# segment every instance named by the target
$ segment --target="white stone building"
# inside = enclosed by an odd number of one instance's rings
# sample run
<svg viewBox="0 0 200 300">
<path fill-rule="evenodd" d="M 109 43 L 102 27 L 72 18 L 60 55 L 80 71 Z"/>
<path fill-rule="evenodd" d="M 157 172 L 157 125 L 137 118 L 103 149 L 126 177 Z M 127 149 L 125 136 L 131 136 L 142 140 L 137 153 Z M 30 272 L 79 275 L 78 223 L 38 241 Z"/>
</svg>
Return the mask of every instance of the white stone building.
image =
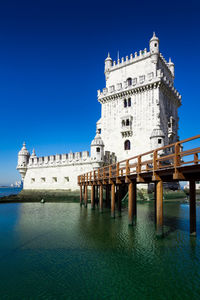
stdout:
<svg viewBox="0 0 200 300">
<path fill-rule="evenodd" d="M 112 60 L 109 54 L 105 61 L 105 72 L 106 86 L 102 91 L 98 90 L 98 100 L 101 104 L 101 117 L 97 124 L 97 134 L 91 145 L 91 156 L 88 151 L 42 157 L 37 157 L 34 151 L 31 156 L 24 145 L 18 156 L 18 169 L 24 181 L 24 189 L 69 189 L 74 190 L 78 188 L 77 183 L 77 176 L 93 169 L 109 163 L 115 160 L 119 161 L 132 156 L 160 147 L 178 140 L 178 108 L 181 104 L 181 96 L 174 87 L 174 65 L 171 60 L 167 62 L 159 50 L 159 40 L 154 34 L 149 43 L 149 51 L 146 49 L 136 52 L 129 57 L 118 59 L 117 62 Z"/>
</svg>

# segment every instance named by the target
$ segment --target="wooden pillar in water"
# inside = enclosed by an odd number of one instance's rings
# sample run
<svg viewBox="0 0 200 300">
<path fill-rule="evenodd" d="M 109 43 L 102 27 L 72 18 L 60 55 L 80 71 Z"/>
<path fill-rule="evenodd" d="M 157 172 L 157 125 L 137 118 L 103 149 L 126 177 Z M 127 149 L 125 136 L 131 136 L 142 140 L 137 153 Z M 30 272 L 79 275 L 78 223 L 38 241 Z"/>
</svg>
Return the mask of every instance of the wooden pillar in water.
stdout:
<svg viewBox="0 0 200 300">
<path fill-rule="evenodd" d="M 196 187 L 195 180 L 190 180 L 189 185 L 189 194 L 190 214 L 190 235 L 195 236 L 196 236 Z"/>
<path fill-rule="evenodd" d="M 84 200 L 85 204 L 84 202 L 85 206 L 86 207 L 87 207 L 88 197 L 88 188 L 86 184 L 84 187 Z"/>
<path fill-rule="evenodd" d="M 95 192 L 95 205 L 99 206 L 98 205 L 99 201 L 98 195 L 98 191 L 99 187 L 100 186 L 96 185 Z"/>
<path fill-rule="evenodd" d="M 83 199 L 81 198 L 83 198 L 82 191 L 82 185 L 80 185 L 80 206 L 82 206 Z"/>
<path fill-rule="evenodd" d="M 99 207 L 101 214 L 103 211 L 103 186 L 104 185 L 100 184 L 99 189 Z"/>
<path fill-rule="evenodd" d="M 95 185 L 92 185 L 91 188 L 91 208 L 94 209 L 95 207 Z"/>
<path fill-rule="evenodd" d="M 157 216 L 157 211 L 156 206 L 157 198 L 156 193 L 157 195 L 156 190 L 157 190 L 156 181 L 154 184 L 154 215 L 155 225 L 157 223 L 157 219 L 156 214 Z"/>
<path fill-rule="evenodd" d="M 115 184 L 112 184 L 111 187 L 111 217 L 114 218 L 115 218 Z"/>
<path fill-rule="evenodd" d="M 136 182 L 130 182 L 128 186 L 128 224 L 131 225 L 135 224 L 136 220 L 137 213 L 136 196 L 137 198 L 136 187 Z"/>
<path fill-rule="evenodd" d="M 161 180 L 156 183 L 156 225 L 157 235 L 163 235 L 163 181 Z"/>
<path fill-rule="evenodd" d="M 121 207 L 122 193 L 122 185 L 118 185 L 118 192 L 117 196 L 118 208 L 118 216 L 121 216 Z"/>
<path fill-rule="evenodd" d="M 110 185 L 107 184 L 106 187 L 106 207 L 109 208 L 110 206 Z"/>
</svg>

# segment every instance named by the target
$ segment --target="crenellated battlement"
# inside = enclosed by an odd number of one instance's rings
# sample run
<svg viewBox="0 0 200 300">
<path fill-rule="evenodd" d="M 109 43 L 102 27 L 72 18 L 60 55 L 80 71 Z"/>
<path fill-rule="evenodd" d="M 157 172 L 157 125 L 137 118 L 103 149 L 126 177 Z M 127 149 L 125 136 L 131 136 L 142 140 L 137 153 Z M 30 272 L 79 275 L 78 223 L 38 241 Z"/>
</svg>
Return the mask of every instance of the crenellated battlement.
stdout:
<svg viewBox="0 0 200 300">
<path fill-rule="evenodd" d="M 113 71 L 119 68 L 121 68 L 128 65 L 133 64 L 144 59 L 151 56 L 149 51 L 148 53 L 146 47 L 144 50 L 140 50 L 137 54 L 137 52 L 134 53 L 134 56 L 131 52 L 130 56 L 122 57 L 121 59 L 119 58 L 115 61 L 112 62 L 110 68 L 109 67 L 109 72 Z"/>
<path fill-rule="evenodd" d="M 175 97 L 176 97 L 180 100 L 181 100 L 181 96 L 180 94 L 174 87 L 173 81 L 171 81 L 165 76 L 164 75 L 161 69 L 158 69 L 156 75 L 154 72 L 150 72 L 146 75 L 144 74 L 138 77 L 131 78 L 132 83 L 130 84 L 126 81 L 105 88 L 104 87 L 102 91 L 97 89 L 97 93 L 98 99 L 100 102 L 103 98 L 111 96 L 115 94 L 119 94 L 123 92 L 130 91 L 137 92 L 138 88 L 145 87 L 146 85 L 147 89 L 149 86 L 151 89 L 153 84 L 160 82 L 164 82 L 173 93 Z"/>
</svg>

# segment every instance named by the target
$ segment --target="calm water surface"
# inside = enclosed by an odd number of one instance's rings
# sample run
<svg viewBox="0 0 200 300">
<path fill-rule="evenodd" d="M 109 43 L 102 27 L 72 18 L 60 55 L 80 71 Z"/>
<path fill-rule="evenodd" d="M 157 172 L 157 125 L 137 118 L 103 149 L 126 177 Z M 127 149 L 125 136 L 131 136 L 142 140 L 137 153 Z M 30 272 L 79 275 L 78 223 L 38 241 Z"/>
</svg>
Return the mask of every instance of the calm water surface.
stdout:
<svg viewBox="0 0 200 300">
<path fill-rule="evenodd" d="M 110 219 L 110 212 L 106 210 L 103 214 L 83 208 L 74 203 L 26 203 L 22 204 L 0 204 L 0 299 L 132 299 L 200 299 L 200 206 L 197 207 L 198 227 L 197 239 L 189 237 L 189 221 L 188 217 L 189 209 L 187 204 L 170 203 L 164 205 L 165 219 L 165 238 L 161 239 L 156 238 L 154 222 L 153 204 L 138 204 L 138 215 L 136 227 L 132 228 L 128 227 L 127 218 L 127 211 L 122 212 L 122 218 Z"/>
</svg>

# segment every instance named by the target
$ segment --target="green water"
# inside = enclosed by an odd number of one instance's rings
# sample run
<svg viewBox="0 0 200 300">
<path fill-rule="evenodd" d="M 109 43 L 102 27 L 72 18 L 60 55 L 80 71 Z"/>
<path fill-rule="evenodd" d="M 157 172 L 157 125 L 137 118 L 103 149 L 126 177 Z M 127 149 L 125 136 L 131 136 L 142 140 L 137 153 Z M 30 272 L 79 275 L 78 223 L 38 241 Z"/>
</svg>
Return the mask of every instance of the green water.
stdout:
<svg viewBox="0 0 200 300">
<path fill-rule="evenodd" d="M 0 299 L 96 299 L 200 299 L 200 206 L 197 207 L 197 238 L 189 238 L 189 208 L 187 204 L 169 203 L 164 205 L 165 225 L 165 238 L 161 239 L 156 238 L 154 221 L 153 204 L 138 204 L 138 215 L 136 227 L 128 228 L 127 211 L 123 211 L 121 218 L 111 219 L 108 210 L 101 214 L 96 210 L 82 208 L 76 203 L 26 203 L 22 204 L 0 204 Z"/>
</svg>

